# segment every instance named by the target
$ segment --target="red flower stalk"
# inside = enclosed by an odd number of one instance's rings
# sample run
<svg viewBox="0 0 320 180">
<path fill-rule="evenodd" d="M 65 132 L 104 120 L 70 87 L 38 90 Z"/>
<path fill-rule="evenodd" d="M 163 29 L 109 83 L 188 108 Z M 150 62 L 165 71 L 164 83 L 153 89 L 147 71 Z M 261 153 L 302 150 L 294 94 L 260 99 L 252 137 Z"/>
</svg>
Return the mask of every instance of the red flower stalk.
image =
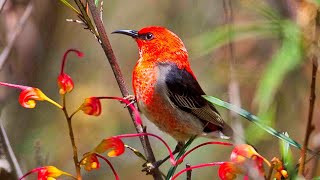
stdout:
<svg viewBox="0 0 320 180">
<path fill-rule="evenodd" d="M 46 166 L 42 167 L 36 168 L 32 170 L 27 173 L 22 177 L 18 180 L 21 180 L 28 176 L 29 175 L 36 172 L 38 173 L 38 180 L 54 180 L 58 177 L 62 175 L 66 175 L 72 177 L 74 177 L 70 174 L 60 170 L 57 168 L 53 166 Z M 76 179 L 75 176 L 74 178 Z"/>
<path fill-rule="evenodd" d="M 160 137 L 154 134 L 150 133 L 139 133 L 135 134 L 124 134 L 116 136 L 114 136 L 115 139 L 115 137 L 120 139 L 123 138 L 135 137 L 144 136 L 151 136 L 156 138 L 162 142 L 165 146 L 167 149 L 169 153 L 170 159 L 170 161 L 172 165 L 176 165 L 178 163 L 175 160 L 174 156 L 171 149 L 167 143 Z"/>
<path fill-rule="evenodd" d="M 36 105 L 36 100 L 39 101 L 47 101 L 56 106 L 59 108 L 62 108 L 62 106 L 56 102 L 46 96 L 40 89 L 32 87 L 8 83 L 0 82 L 0 85 L 9 87 L 13 88 L 17 88 L 22 90 L 19 97 L 19 102 L 21 105 L 22 106 L 26 108 L 34 108 Z"/>
<path fill-rule="evenodd" d="M 109 160 L 102 156 L 98 154 L 96 154 L 96 156 L 102 159 L 106 162 L 107 162 L 107 163 L 111 169 L 114 175 L 116 180 L 119 180 L 119 177 L 114 168 Z"/>
<path fill-rule="evenodd" d="M 211 142 L 206 142 L 196 146 L 190 150 L 188 151 L 177 160 L 177 164 L 181 164 L 186 156 L 188 155 L 195 150 L 203 146 L 211 144 L 216 145 L 232 146 L 234 145 L 232 143 L 224 142 L 217 142 L 213 141 Z"/>
<path fill-rule="evenodd" d="M 126 99 L 118 97 L 113 97 L 106 96 L 102 97 L 94 97 L 86 98 L 84 102 L 81 106 L 80 109 L 86 114 L 90 115 L 99 116 L 101 113 L 101 104 L 100 99 L 114 99 L 124 103 L 128 105 L 129 108 L 133 111 L 135 118 L 135 123 L 138 125 L 142 125 L 142 121 L 139 113 L 135 106 L 131 102 Z"/>
<path fill-rule="evenodd" d="M 59 87 L 59 93 L 63 95 L 72 91 L 74 86 L 74 84 L 70 76 L 65 73 L 64 74 L 64 69 L 67 55 L 71 52 L 75 52 L 76 53 L 78 57 L 82 57 L 85 55 L 82 52 L 75 49 L 70 49 L 65 52 L 62 60 L 61 69 L 60 73 L 57 79 L 57 83 Z"/>
<path fill-rule="evenodd" d="M 182 170 L 176 174 L 171 178 L 171 180 L 175 180 L 177 177 L 186 172 L 191 170 L 204 167 L 215 166 L 220 166 L 226 162 L 212 162 L 214 163 L 209 163 L 197 165 L 186 168 Z"/>
</svg>

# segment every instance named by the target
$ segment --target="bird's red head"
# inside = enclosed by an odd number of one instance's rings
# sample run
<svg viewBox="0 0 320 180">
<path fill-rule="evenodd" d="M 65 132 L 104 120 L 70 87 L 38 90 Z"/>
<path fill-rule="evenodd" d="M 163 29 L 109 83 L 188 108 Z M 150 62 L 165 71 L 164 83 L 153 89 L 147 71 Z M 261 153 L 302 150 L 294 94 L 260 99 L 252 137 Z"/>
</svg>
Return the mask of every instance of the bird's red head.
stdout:
<svg viewBox="0 0 320 180">
<path fill-rule="evenodd" d="M 181 39 L 175 34 L 169 30 L 163 27 L 155 26 L 151 26 L 149 27 L 145 27 L 138 31 L 132 30 L 117 30 L 112 33 L 118 33 L 128 35 L 134 38 L 138 45 L 140 57 L 143 57 L 144 59 L 148 59 L 152 58 L 156 61 L 161 61 L 167 59 L 176 59 L 182 61 L 187 61 L 188 57 L 187 51 Z"/>
</svg>

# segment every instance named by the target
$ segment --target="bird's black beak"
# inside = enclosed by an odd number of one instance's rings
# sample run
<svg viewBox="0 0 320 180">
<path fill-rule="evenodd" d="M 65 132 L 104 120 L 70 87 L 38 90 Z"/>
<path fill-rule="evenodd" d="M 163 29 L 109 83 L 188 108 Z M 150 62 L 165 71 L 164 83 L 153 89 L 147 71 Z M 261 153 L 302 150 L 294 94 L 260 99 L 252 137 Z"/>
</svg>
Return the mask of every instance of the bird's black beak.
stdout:
<svg viewBox="0 0 320 180">
<path fill-rule="evenodd" d="M 113 31 L 112 34 L 117 33 L 127 35 L 132 37 L 133 38 L 138 38 L 138 31 L 132 30 L 115 30 L 117 31 Z"/>
</svg>

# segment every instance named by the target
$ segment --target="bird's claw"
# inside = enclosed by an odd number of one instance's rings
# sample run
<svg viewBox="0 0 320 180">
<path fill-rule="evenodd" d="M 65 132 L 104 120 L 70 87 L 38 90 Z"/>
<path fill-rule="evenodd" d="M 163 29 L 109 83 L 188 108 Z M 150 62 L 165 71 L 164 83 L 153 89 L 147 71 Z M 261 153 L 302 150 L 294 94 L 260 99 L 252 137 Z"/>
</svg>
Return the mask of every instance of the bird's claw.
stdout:
<svg viewBox="0 0 320 180">
<path fill-rule="evenodd" d="M 143 164 L 143 167 L 142 172 L 146 172 L 146 176 L 147 175 L 153 174 L 154 170 L 159 167 L 162 163 L 161 164 L 161 159 L 160 161 L 152 162 L 154 163 L 147 162 Z"/>
<path fill-rule="evenodd" d="M 136 99 L 134 95 L 130 95 L 126 96 L 123 98 L 127 100 L 131 103 L 127 104 L 126 104 L 125 108 L 126 108 L 132 104 L 134 104 L 136 101 Z"/>
</svg>

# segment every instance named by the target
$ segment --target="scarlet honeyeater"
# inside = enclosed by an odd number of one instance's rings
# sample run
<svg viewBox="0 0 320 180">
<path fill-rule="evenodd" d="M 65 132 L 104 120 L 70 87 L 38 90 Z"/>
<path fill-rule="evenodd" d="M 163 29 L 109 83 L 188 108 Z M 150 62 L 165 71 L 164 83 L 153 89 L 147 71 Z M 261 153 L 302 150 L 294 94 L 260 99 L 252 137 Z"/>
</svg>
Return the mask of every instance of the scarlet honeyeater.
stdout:
<svg viewBox="0 0 320 180">
<path fill-rule="evenodd" d="M 181 39 L 171 31 L 163 27 L 152 26 L 146 27 L 138 31 L 132 30 L 119 30 L 112 32 L 128 35 L 135 39 L 138 45 L 140 57 L 134 68 L 132 81 L 134 93 L 137 101 L 138 106 L 141 112 L 161 130 L 169 134 L 179 142 L 184 142 L 194 135 L 208 137 L 228 138 L 232 136 L 233 132 L 231 128 L 226 124 L 214 106 L 206 101 L 201 95 L 206 95 L 197 81 L 195 76 L 190 67 L 187 51 Z"/>
</svg>

